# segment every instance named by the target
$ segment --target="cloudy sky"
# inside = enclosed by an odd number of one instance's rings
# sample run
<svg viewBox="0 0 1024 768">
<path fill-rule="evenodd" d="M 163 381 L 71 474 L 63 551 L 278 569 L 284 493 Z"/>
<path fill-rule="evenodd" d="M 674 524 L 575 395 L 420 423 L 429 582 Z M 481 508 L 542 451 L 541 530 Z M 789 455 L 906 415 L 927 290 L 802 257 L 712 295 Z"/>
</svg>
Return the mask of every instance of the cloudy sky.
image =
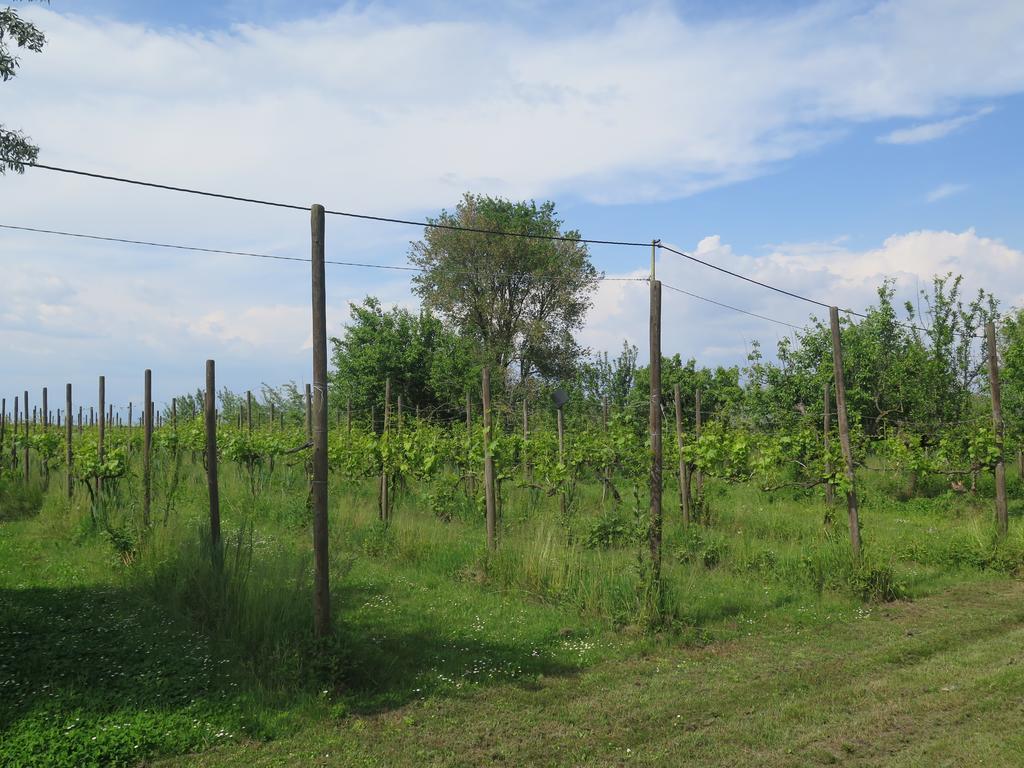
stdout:
<svg viewBox="0 0 1024 768">
<path fill-rule="evenodd" d="M 396 217 L 419 218 L 453 206 L 463 191 L 556 201 L 563 219 L 589 237 L 646 241 L 656 238 L 722 266 L 843 306 L 864 308 L 885 275 L 897 278 L 899 298 L 909 298 L 937 272 L 963 272 L 970 288 L 989 287 L 1007 307 L 1024 303 L 1024 223 L 1020 179 L 1024 177 L 1024 2 L 937 0 L 796 3 L 679 1 L 646 3 L 446 2 L 145 2 L 138 0 L 53 0 L 49 7 L 16 4 L 48 34 L 43 54 L 24 53 L 18 78 L 0 85 L 0 123 L 26 131 L 42 148 L 40 162 L 228 193 Z M 220 381 L 236 389 L 309 378 L 309 279 L 303 265 L 69 239 L 0 228 L 0 394 L 73 384 L 86 395 L 104 373 L 113 403 L 141 400 L 142 370 L 151 367 L 157 399 L 200 386 L 205 359 L 216 358 Z M 0 224 L 301 257 L 308 256 L 308 215 L 29 170 L 24 176 L 0 176 Z M 709 364 L 741 364 L 753 338 L 770 348 L 789 329 L 666 292 L 663 348 Z M 664 253 L 658 275 L 671 285 L 787 322 L 804 323 L 811 308 Z M 625 338 L 644 346 L 647 290 L 642 283 L 606 282 L 580 339 L 595 349 L 617 350 Z M 414 228 L 328 218 L 328 259 L 403 265 Z M 340 333 L 349 303 L 370 294 L 413 307 L 406 274 L 332 266 L 328 272 L 330 332 Z M 593 247 L 594 262 L 610 276 L 643 275 L 650 261 L 646 250 Z"/>
</svg>

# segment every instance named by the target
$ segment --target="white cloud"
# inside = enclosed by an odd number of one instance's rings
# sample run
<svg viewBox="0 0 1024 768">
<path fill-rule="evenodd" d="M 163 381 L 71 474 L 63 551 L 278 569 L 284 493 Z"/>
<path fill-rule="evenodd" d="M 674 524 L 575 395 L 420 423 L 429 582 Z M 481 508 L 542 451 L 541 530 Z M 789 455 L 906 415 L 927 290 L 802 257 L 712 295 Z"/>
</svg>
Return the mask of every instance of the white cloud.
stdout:
<svg viewBox="0 0 1024 768">
<path fill-rule="evenodd" d="M 967 189 L 969 185 L 963 184 L 949 183 L 948 182 L 940 185 L 929 192 L 926 197 L 927 202 L 932 203 L 960 193 Z"/>
<path fill-rule="evenodd" d="M 992 107 L 986 107 L 972 113 L 944 120 L 925 123 L 908 128 L 895 130 L 878 138 L 879 142 L 894 144 L 914 144 L 926 142 L 942 138 L 994 111 Z"/>
<path fill-rule="evenodd" d="M 916 300 L 919 290 L 927 289 L 933 276 L 950 272 L 964 275 L 963 297 L 971 298 L 981 287 L 994 293 L 1005 308 L 1024 302 L 1024 253 L 993 239 L 981 237 L 971 228 L 963 232 L 920 231 L 890 236 L 877 249 L 853 250 L 836 243 L 802 243 L 774 246 L 764 255 L 738 255 L 717 236 L 705 237 L 691 252 L 706 261 L 839 307 L 861 310 L 877 301 L 876 289 L 887 276 L 895 279 L 897 308 L 906 300 Z M 663 354 L 697 358 L 702 364 L 742 364 L 750 341 L 759 339 L 770 352 L 778 339 L 791 333 L 791 329 L 663 289 Z M 657 274 L 663 283 L 777 320 L 803 326 L 811 315 L 821 315 L 822 309 L 742 282 L 662 251 L 657 262 Z M 590 321 L 580 340 L 596 349 L 616 349 L 624 338 L 640 347 L 642 359 L 647 357 L 648 284 L 611 282 L 601 284 Z M 643 276 L 638 271 L 624 276 Z"/>
</svg>

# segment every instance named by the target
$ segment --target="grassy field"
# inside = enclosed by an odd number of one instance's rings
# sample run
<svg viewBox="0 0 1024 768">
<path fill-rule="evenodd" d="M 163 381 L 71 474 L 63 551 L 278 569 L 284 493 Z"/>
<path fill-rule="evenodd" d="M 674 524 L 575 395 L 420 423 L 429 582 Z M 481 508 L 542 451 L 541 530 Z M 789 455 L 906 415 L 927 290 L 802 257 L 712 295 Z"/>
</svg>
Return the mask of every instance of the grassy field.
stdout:
<svg viewBox="0 0 1024 768">
<path fill-rule="evenodd" d="M 553 499 L 506 487 L 500 550 L 485 553 L 482 516 L 473 504 L 440 504 L 432 488 L 403 488 L 391 527 L 377 523 L 372 483 L 332 488 L 332 569 L 337 635 L 322 648 L 311 642 L 310 544 L 302 467 L 283 467 L 254 495 L 243 473 L 227 466 L 221 478 L 226 547 L 223 571 L 213 571 L 202 529 L 205 497 L 201 465 L 185 462 L 174 505 L 168 506 L 170 467 L 157 466 L 157 524 L 143 537 L 138 530 L 138 476 L 124 481 L 115 501 L 94 525 L 83 493 L 69 508 L 57 486 L 35 496 L 8 482 L 0 496 L 0 765 L 132 765 L 150 761 L 187 765 L 604 765 L 1011 764 L 1024 747 L 1013 726 L 1024 712 L 1021 646 L 1024 605 L 1017 575 L 1024 560 L 1019 502 L 1011 507 L 1011 536 L 1002 544 L 994 541 L 989 489 L 983 482 L 978 497 L 922 488 L 926 497 L 900 501 L 902 481 L 885 474 L 865 471 L 861 486 L 865 565 L 850 565 L 842 509 L 824 526 L 824 504 L 815 496 L 709 483 L 710 524 L 683 529 L 666 492 L 665 619 L 652 623 L 642 586 L 638 511 L 627 492 L 622 506 L 601 505 L 599 486 L 583 488 L 570 520 L 559 519 Z"/>
</svg>

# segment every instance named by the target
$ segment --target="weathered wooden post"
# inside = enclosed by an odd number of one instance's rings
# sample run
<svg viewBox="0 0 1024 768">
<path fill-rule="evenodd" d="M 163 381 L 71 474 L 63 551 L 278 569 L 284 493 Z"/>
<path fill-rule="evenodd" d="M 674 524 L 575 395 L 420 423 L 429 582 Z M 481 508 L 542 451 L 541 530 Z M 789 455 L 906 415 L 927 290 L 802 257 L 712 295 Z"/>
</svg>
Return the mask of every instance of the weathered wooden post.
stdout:
<svg viewBox="0 0 1024 768">
<path fill-rule="evenodd" d="M 152 385 L 151 369 L 144 369 L 144 389 L 143 412 L 144 416 L 143 453 L 143 523 L 147 528 L 150 524 L 151 500 L 152 494 L 151 458 L 153 427 Z"/>
<path fill-rule="evenodd" d="M 66 387 L 65 418 L 66 460 L 66 492 L 69 500 L 73 499 L 73 421 L 71 417 L 72 409 L 72 384 L 67 382 Z"/>
<path fill-rule="evenodd" d="M 220 556 L 221 537 L 220 522 L 217 446 L 217 425 L 215 360 L 206 360 L 206 387 L 204 399 L 204 414 L 206 437 L 206 456 L 211 538 L 214 565 L 219 567 L 221 561 Z"/>
<path fill-rule="evenodd" d="M 380 481 L 380 500 L 379 519 L 386 522 L 389 518 L 390 504 L 390 498 L 388 457 L 386 453 L 382 462 Z M 382 439 L 389 449 L 390 408 L 391 384 L 390 377 L 386 377 Z"/>
<path fill-rule="evenodd" d="M 313 397 L 311 418 L 315 425 L 313 430 L 312 487 L 314 566 L 314 617 L 316 637 L 324 638 L 331 633 L 331 617 L 328 545 L 328 422 L 326 301 L 325 270 L 325 212 L 323 206 L 316 204 L 311 207 L 311 248 L 313 369 Z"/>
<path fill-rule="evenodd" d="M 496 550 L 496 500 L 494 463 L 490 445 L 493 438 L 492 431 L 492 418 L 490 406 L 490 374 L 489 367 L 485 366 L 482 372 L 483 441 L 484 473 L 486 516 L 487 544 L 491 551 Z"/>
<path fill-rule="evenodd" d="M 691 523 L 690 514 L 689 481 L 684 451 L 684 437 L 682 421 L 682 411 L 680 386 L 677 382 L 674 386 L 674 402 L 676 438 L 678 454 L 678 474 L 680 510 L 684 525 Z"/>
<path fill-rule="evenodd" d="M 1004 445 L 1004 425 L 1001 408 L 1001 398 L 995 328 L 994 321 L 987 321 L 986 326 L 986 336 L 990 390 L 991 394 L 993 426 L 997 453 L 994 469 L 996 492 L 996 516 L 998 533 L 1001 538 L 1008 533 L 1008 507 L 1005 476 Z"/>
<path fill-rule="evenodd" d="M 24 462 L 23 473 L 24 481 L 26 485 L 30 482 L 30 462 L 28 438 L 29 438 L 29 405 L 28 390 L 23 391 L 25 413 L 24 428 L 25 443 L 23 451 L 23 464 Z"/>
<path fill-rule="evenodd" d="M 855 488 L 854 464 L 850 439 L 846 399 L 838 308 L 833 306 L 830 310 L 830 320 L 832 340 L 835 394 L 841 446 L 845 464 L 845 476 L 847 483 L 847 501 L 852 553 L 854 559 L 859 561 L 861 553 L 861 543 L 857 500 Z"/>
</svg>

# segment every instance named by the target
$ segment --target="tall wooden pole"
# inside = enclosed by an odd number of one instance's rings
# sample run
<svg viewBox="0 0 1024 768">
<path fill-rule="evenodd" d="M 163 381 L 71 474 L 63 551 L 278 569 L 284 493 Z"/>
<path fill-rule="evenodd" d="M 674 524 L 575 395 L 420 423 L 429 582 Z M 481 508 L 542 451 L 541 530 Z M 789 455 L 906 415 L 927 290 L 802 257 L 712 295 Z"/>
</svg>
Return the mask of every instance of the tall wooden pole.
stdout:
<svg viewBox="0 0 1024 768">
<path fill-rule="evenodd" d="M 29 435 L 29 407 L 28 390 L 23 391 L 24 403 L 24 429 L 25 443 L 23 451 L 23 476 L 25 484 L 28 484 L 30 480 L 30 466 L 29 445 L 28 441 Z"/>
<path fill-rule="evenodd" d="M 72 412 L 72 384 L 67 382 L 66 387 L 65 417 L 66 461 L 66 492 L 69 500 L 73 498 L 73 421 L 71 416 Z"/>
<path fill-rule="evenodd" d="M 1001 409 L 1001 395 L 998 364 L 998 354 L 994 322 L 989 320 L 986 324 L 986 340 L 987 344 L 989 379 L 991 395 L 993 425 L 997 454 L 994 468 L 996 491 L 996 517 L 998 534 L 1002 537 L 1008 533 L 1008 508 L 1005 473 L 1004 448 L 1004 435 L 1005 429 Z"/>
<path fill-rule="evenodd" d="M 217 425 L 215 360 L 206 360 L 206 387 L 204 399 L 204 414 L 206 438 L 206 457 L 211 537 L 214 564 L 220 566 L 220 545 L 221 541 L 217 449 Z"/>
<path fill-rule="evenodd" d="M 832 470 L 832 466 L 830 458 L 831 428 L 831 399 L 830 386 L 828 382 L 824 383 L 823 403 L 823 445 L 825 457 L 825 472 L 831 478 Z M 830 508 L 834 505 L 834 485 L 829 478 L 825 485 L 825 498 L 827 506 Z"/>
<path fill-rule="evenodd" d="M 47 387 L 42 387 L 42 407 L 41 420 L 44 431 L 48 428 L 50 424 L 49 420 L 48 397 L 48 391 Z"/>
<path fill-rule="evenodd" d="M 143 525 L 149 527 L 150 521 L 152 490 L 152 475 L 151 458 L 153 427 L 152 376 L 151 369 L 144 369 L 144 384 L 143 417 L 144 421 L 143 434 L 143 486 L 144 490 L 143 505 Z"/>
<path fill-rule="evenodd" d="M 326 292 L 325 277 L 325 214 L 323 206 L 316 204 L 311 207 L 311 268 L 312 298 L 313 384 L 312 418 L 313 424 L 312 491 L 314 566 L 314 622 L 316 635 L 322 639 L 331 633 L 331 613 L 329 575 L 328 502 L 328 428 Z"/>
<path fill-rule="evenodd" d="M 651 452 L 650 491 L 650 512 L 648 532 L 653 584 L 659 596 L 658 606 L 660 609 L 660 591 L 662 528 L 662 459 L 661 361 L 661 282 L 652 278 L 650 285 L 650 379 L 649 402 L 649 425 Z"/>
<path fill-rule="evenodd" d="M 861 552 L 861 543 L 857 500 L 855 486 L 854 464 L 850 439 L 844 377 L 838 308 L 833 306 L 830 310 L 830 318 L 833 352 L 833 361 L 836 404 L 840 436 L 840 442 L 845 464 L 845 475 L 848 489 L 846 493 L 852 553 L 855 560 L 859 560 Z"/>
<path fill-rule="evenodd" d="M 484 469 L 487 545 L 490 550 L 496 550 L 496 500 L 494 462 L 490 446 L 493 437 L 492 432 L 492 418 L 490 406 L 490 374 L 489 367 L 485 366 L 482 372 L 483 441 Z"/>
<path fill-rule="evenodd" d="M 678 475 L 680 510 L 684 525 L 690 525 L 690 515 L 689 482 L 684 450 L 681 397 L 680 387 L 678 383 L 674 385 L 674 401 L 676 436 L 678 455 Z"/>
</svg>

